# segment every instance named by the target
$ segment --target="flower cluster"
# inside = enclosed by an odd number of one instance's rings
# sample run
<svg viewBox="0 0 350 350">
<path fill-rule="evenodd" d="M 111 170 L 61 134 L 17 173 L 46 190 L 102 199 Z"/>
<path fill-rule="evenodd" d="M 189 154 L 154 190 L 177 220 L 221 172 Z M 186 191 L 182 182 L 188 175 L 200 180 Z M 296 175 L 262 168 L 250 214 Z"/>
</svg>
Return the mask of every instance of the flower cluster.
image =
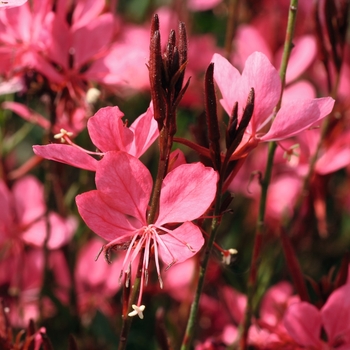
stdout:
<svg viewBox="0 0 350 350">
<path fill-rule="evenodd" d="M 108 348 L 119 341 L 118 349 L 133 348 L 148 349 L 157 341 L 162 349 L 178 348 L 202 350 L 239 349 L 348 349 L 350 345 L 349 292 L 350 281 L 348 244 L 350 144 L 349 139 L 349 64 L 347 34 L 349 2 L 328 0 L 309 2 L 263 0 L 260 4 L 202 0 L 159 7 L 150 20 L 150 14 L 159 3 L 97 0 L 0 0 L 0 103 L 0 349 L 51 349 L 50 340 L 58 348 L 74 349 Z M 138 337 L 133 337 L 134 327 L 138 327 Z M 189 31 L 184 20 L 191 23 Z"/>
</svg>

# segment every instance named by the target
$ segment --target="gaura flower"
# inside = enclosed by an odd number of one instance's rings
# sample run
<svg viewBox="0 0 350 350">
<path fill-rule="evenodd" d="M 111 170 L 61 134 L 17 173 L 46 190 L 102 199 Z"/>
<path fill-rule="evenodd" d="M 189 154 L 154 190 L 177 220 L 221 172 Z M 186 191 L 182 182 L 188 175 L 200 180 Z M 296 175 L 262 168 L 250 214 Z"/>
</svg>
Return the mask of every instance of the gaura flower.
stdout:
<svg viewBox="0 0 350 350">
<path fill-rule="evenodd" d="M 304 348 L 311 349 L 331 349 L 346 350 L 350 348 L 350 312 L 349 314 L 350 302 L 349 296 L 350 290 L 350 277 L 345 284 L 334 291 L 320 310 L 313 305 L 307 302 L 301 302 L 290 305 L 285 314 L 283 319 L 285 327 L 292 338 L 296 343 Z M 326 335 L 326 342 L 325 340 L 323 335 Z"/>
<path fill-rule="evenodd" d="M 143 305 L 141 303 L 143 286 L 147 284 L 150 259 L 153 255 L 161 289 L 163 284 L 160 272 L 160 260 L 169 267 L 176 263 L 184 262 L 200 250 L 204 242 L 200 229 L 191 222 L 199 217 L 208 209 L 216 194 L 217 173 L 211 168 L 205 167 L 202 163 L 184 164 L 177 167 L 164 178 L 161 190 L 158 216 L 154 223 L 148 224 L 147 219 L 147 211 L 152 191 L 152 178 L 147 168 L 136 158 L 124 152 L 108 152 L 97 166 L 95 179 L 97 189 L 77 196 L 76 201 L 80 215 L 89 227 L 100 236 L 110 242 L 103 248 L 107 255 L 110 249 L 121 248 L 126 250 L 121 276 L 125 274 L 127 285 L 130 279 L 130 268 L 139 253 L 143 251 L 143 261 L 140 292 L 138 302 L 130 316 L 138 314 L 142 318 Z"/>
<path fill-rule="evenodd" d="M 102 156 L 109 151 L 124 151 L 136 157 L 140 157 L 156 139 L 159 134 L 157 123 L 153 117 L 153 109 L 151 105 L 147 111 L 136 119 L 129 128 L 122 121 L 123 114 L 118 107 L 108 107 L 102 108 L 92 117 L 88 121 L 87 128 L 92 141 L 101 152 L 91 152 L 84 149 L 75 144 L 70 140 L 68 131 L 62 130 L 57 136 L 65 140 L 70 145 L 62 144 L 51 144 L 42 146 L 36 145 L 32 147 L 35 154 L 44 158 L 60 162 L 84 169 L 88 170 L 95 171 L 97 166 L 98 162 L 92 155 L 98 156 Z"/>
<path fill-rule="evenodd" d="M 72 216 L 64 218 L 54 212 L 50 211 L 45 215 L 47 211 L 44 196 L 44 187 L 35 177 L 28 175 L 17 181 L 10 190 L 2 180 L 0 180 L 0 205 L 2 209 L 0 215 L 0 250 L 7 247 L 25 244 L 38 247 L 43 247 L 48 234 L 47 249 L 56 249 L 66 244 L 74 234 L 77 224 L 76 219 Z M 48 219 L 50 229 L 46 228 Z"/>
<path fill-rule="evenodd" d="M 302 131 L 309 128 L 321 120 L 331 112 L 335 101 L 331 97 L 327 97 L 314 99 L 301 99 L 283 102 L 280 110 L 279 110 L 268 131 L 266 131 L 266 125 L 270 122 L 273 115 L 273 111 L 279 101 L 281 92 L 281 81 L 277 71 L 265 55 L 259 52 L 255 52 L 247 58 L 242 74 L 225 59 L 220 55 L 216 53 L 213 57 L 212 62 L 214 62 L 214 78 L 219 88 L 222 95 L 221 104 L 230 117 L 235 103 L 238 102 L 238 119 L 240 122 L 246 103 L 247 97 L 251 89 L 254 88 L 255 94 L 254 112 L 250 122 L 245 132 L 240 147 L 234 152 L 233 157 L 236 159 L 246 156 L 248 152 L 257 146 L 259 142 L 274 141 L 282 140 L 296 135 Z"/>
</svg>

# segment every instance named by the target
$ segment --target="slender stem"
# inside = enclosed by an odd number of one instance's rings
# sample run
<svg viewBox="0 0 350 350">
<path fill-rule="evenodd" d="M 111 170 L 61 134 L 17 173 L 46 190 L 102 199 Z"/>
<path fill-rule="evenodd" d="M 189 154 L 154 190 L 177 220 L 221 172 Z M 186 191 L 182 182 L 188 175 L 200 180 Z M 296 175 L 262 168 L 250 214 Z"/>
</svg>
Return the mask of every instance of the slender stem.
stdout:
<svg viewBox="0 0 350 350">
<path fill-rule="evenodd" d="M 204 282 L 206 272 L 211 252 L 219 225 L 218 215 L 220 214 L 221 199 L 222 187 L 222 180 L 220 179 L 218 183 L 216 200 L 215 205 L 213 216 L 211 223 L 211 232 L 209 237 L 201 264 L 199 274 L 199 278 L 195 295 L 194 300 L 192 303 L 186 329 L 181 348 L 181 350 L 187 350 L 191 349 L 191 345 L 194 334 L 194 330 L 196 322 L 196 317 L 198 312 L 199 306 L 199 302 Z"/>
<path fill-rule="evenodd" d="M 253 314 L 253 301 L 255 293 L 257 281 L 258 263 L 261 254 L 263 239 L 267 194 L 268 188 L 271 178 L 274 156 L 277 145 L 274 141 L 269 144 L 267 164 L 264 177 L 261 182 L 262 191 L 261 193 L 258 218 L 256 226 L 256 233 L 251 264 L 250 272 L 247 289 L 248 297 L 247 305 L 244 319 L 242 327 L 240 331 L 241 333 L 239 344 L 239 348 L 242 350 L 247 348 L 248 331 L 251 323 L 251 318 Z M 290 4 L 284 49 L 280 71 L 280 75 L 282 83 L 281 95 L 278 103 L 275 109 L 274 115 L 275 117 L 281 106 L 283 92 L 285 85 L 285 79 L 288 62 L 292 47 L 292 41 L 295 25 L 298 0 L 291 0 Z"/>
<path fill-rule="evenodd" d="M 159 137 L 160 152 L 160 156 L 157 174 L 154 186 L 150 203 L 150 209 L 147 218 L 148 225 L 154 222 L 158 213 L 159 201 L 163 180 L 167 172 L 170 153 L 172 145 L 172 139 L 169 135 L 168 128 L 164 127 L 161 131 Z"/>
</svg>

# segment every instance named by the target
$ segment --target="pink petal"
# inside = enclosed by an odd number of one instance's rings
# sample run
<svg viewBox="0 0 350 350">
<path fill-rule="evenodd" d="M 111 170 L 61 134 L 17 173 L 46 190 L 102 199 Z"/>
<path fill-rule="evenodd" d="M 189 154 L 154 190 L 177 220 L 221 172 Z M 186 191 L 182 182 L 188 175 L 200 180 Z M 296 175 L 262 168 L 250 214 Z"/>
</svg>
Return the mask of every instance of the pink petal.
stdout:
<svg viewBox="0 0 350 350">
<path fill-rule="evenodd" d="M 26 106 L 22 104 L 15 102 L 6 102 L 2 103 L 2 109 L 8 109 L 17 114 L 27 121 L 31 123 L 36 124 L 42 127 L 43 129 L 48 130 L 50 126 L 50 122 L 42 116 L 34 111 L 30 109 Z"/>
<path fill-rule="evenodd" d="M 238 72 L 229 62 L 216 53 L 213 58 L 214 65 L 214 76 L 223 97 L 222 105 L 230 116 L 234 105 L 237 100 L 239 111 L 240 118 L 246 105 L 247 97 L 252 87 L 255 91 L 255 104 L 253 116 L 249 127 L 251 133 L 255 134 L 266 122 L 270 116 L 280 97 L 281 83 L 278 73 L 264 54 L 257 52 L 253 52 L 246 61 L 244 69 L 241 78 Z"/>
<path fill-rule="evenodd" d="M 78 226 L 78 221 L 76 217 L 72 216 L 66 217 L 67 218 L 62 217 L 55 212 L 51 212 L 49 215 L 49 220 L 51 227 L 50 235 L 48 243 L 48 248 L 52 250 L 57 249 L 69 243 L 74 235 L 76 230 Z"/>
<path fill-rule="evenodd" d="M 17 218 L 22 225 L 28 225 L 45 214 L 46 208 L 44 197 L 44 188 L 42 184 L 33 176 L 26 176 L 16 182 L 12 190 L 14 198 L 16 209 Z"/>
<path fill-rule="evenodd" d="M 255 102 L 253 116 L 251 122 L 252 134 L 265 124 L 267 119 L 271 116 L 272 112 L 280 97 L 281 87 L 281 81 L 278 73 L 274 66 L 270 62 L 265 55 L 259 52 L 256 52 L 248 57 L 242 75 L 241 88 L 240 86 L 241 96 L 241 102 L 240 109 L 244 108 L 248 94 L 251 88 L 254 88 L 255 92 Z"/>
<path fill-rule="evenodd" d="M 169 173 L 168 173 L 163 182 L 160 198 L 160 204 L 159 215 L 156 222 L 158 226 L 166 223 L 190 221 L 195 219 L 202 215 L 208 208 L 215 198 L 218 175 L 212 168 L 206 167 L 201 163 L 196 163 L 192 164 L 185 164 L 179 166 Z"/>
<path fill-rule="evenodd" d="M 345 167 L 350 164 L 350 148 L 349 147 L 345 148 L 331 148 L 324 154 L 318 160 L 316 164 L 315 171 L 319 174 L 323 175 L 332 173 Z"/>
<path fill-rule="evenodd" d="M 60 84 L 65 83 L 65 80 L 64 75 L 57 71 L 52 64 L 45 59 L 40 55 L 35 53 L 32 54 L 31 60 L 34 68 L 44 75 L 49 79 L 51 83 L 56 83 Z M 26 58 L 29 59 L 31 58 Z"/>
<path fill-rule="evenodd" d="M 344 340 L 350 341 L 350 297 L 350 284 L 346 282 L 346 284 L 334 291 L 329 297 L 326 303 L 323 307 L 321 311 L 322 318 L 324 327 L 328 337 L 328 343 L 331 345 L 335 345 L 337 341 L 341 343 L 342 338 Z M 348 342 L 348 347 L 350 344 Z"/>
<path fill-rule="evenodd" d="M 214 64 L 214 77 L 223 98 L 221 101 L 223 107 L 229 116 L 231 116 L 234 104 L 238 99 L 238 94 L 237 90 L 241 77 L 239 71 L 229 63 L 229 61 L 222 56 L 218 54 L 214 54 L 212 60 Z"/>
<path fill-rule="evenodd" d="M 315 38 L 311 35 L 305 35 L 298 38 L 294 41 L 294 45 L 288 64 L 286 75 L 286 82 L 287 84 L 292 81 L 299 77 L 303 73 L 304 73 L 311 64 L 315 59 L 317 52 L 317 44 Z M 281 59 L 283 50 L 281 49 L 279 57 Z M 280 61 L 280 59 L 277 60 Z"/>
<path fill-rule="evenodd" d="M 35 154 L 42 157 L 46 159 L 57 161 L 66 164 L 71 165 L 75 167 L 92 171 L 96 171 L 98 161 L 91 156 L 86 153 L 78 148 L 73 146 L 60 144 L 50 144 L 42 146 L 38 145 L 33 146 L 33 150 Z"/>
<path fill-rule="evenodd" d="M 244 317 L 245 310 L 247 305 L 247 296 L 237 291 L 231 287 L 227 286 L 225 286 L 222 290 L 222 294 L 224 302 L 225 305 L 229 306 L 229 310 L 230 315 L 237 325 L 243 321 Z"/>
<path fill-rule="evenodd" d="M 262 141 L 275 141 L 291 137 L 308 128 L 315 123 L 321 120 L 331 112 L 335 101 L 329 97 L 316 99 L 291 102 L 283 105 L 272 124 L 272 125 L 268 133 L 261 138 Z"/>
<path fill-rule="evenodd" d="M 75 29 L 79 27 L 82 27 L 88 24 L 98 16 L 102 12 L 105 5 L 105 0 L 86 0 L 84 1 L 80 0 L 76 2 L 73 15 L 73 28 Z"/>
<path fill-rule="evenodd" d="M 286 172 L 285 174 L 274 178 L 274 179 L 269 187 L 269 190 L 267 198 L 268 215 L 269 217 L 279 221 L 283 217 L 292 215 L 294 206 L 300 192 L 302 185 L 301 179 L 293 174 L 295 173 L 289 174 Z"/>
<path fill-rule="evenodd" d="M 146 112 L 137 118 L 130 127 L 129 130 L 134 133 L 134 141 L 129 149 L 128 153 L 138 158 L 145 152 L 156 139 L 159 135 L 158 125 L 153 116 L 153 108 L 149 107 Z"/>
<path fill-rule="evenodd" d="M 170 172 L 180 165 L 187 164 L 185 156 L 183 152 L 179 149 L 176 149 L 170 153 L 168 169 L 168 172 Z"/>
<path fill-rule="evenodd" d="M 89 228 L 107 241 L 111 241 L 119 238 L 123 238 L 122 242 L 128 241 L 128 236 L 132 236 L 135 232 L 135 228 L 127 218 L 125 214 L 113 209 L 108 201 L 99 191 L 95 190 L 94 191 L 90 191 L 77 196 L 76 201 L 79 213 Z"/>
<path fill-rule="evenodd" d="M 87 62 L 104 49 L 107 49 L 107 45 L 109 44 L 112 39 L 113 31 L 113 15 L 109 13 L 97 17 L 91 22 L 87 25 L 78 29 L 72 34 L 73 38 L 73 44 L 72 48 L 75 50 L 74 61 L 74 67 L 78 69 Z M 87 41 L 86 38 L 90 38 Z"/>
<path fill-rule="evenodd" d="M 186 222 L 169 234 L 160 235 L 160 240 L 165 244 L 163 245 L 158 243 L 159 255 L 162 260 L 165 264 L 169 265 L 173 263 L 179 263 L 184 261 L 190 258 L 200 250 L 204 243 L 204 239 L 202 234 L 199 228 L 190 222 Z"/>
<path fill-rule="evenodd" d="M 321 315 L 318 309 L 314 306 L 306 302 L 299 302 L 301 303 L 292 304 L 287 310 L 284 317 L 284 324 L 286 329 L 290 335 L 299 345 L 306 346 L 314 346 L 318 349 L 320 345 L 321 327 Z"/>
<path fill-rule="evenodd" d="M 109 280 L 109 275 L 110 269 L 112 265 L 107 264 L 103 259 L 98 259 L 97 261 L 93 262 L 95 256 L 96 256 L 104 242 L 96 237 L 84 244 L 84 245 L 79 252 L 77 259 L 77 262 L 75 270 L 75 277 L 77 281 L 77 287 L 80 293 L 84 291 L 84 289 L 92 289 L 95 287 L 101 287 L 108 278 Z M 117 281 L 117 279 L 113 279 L 111 280 Z"/>
<path fill-rule="evenodd" d="M 232 56 L 232 62 L 237 63 L 239 67 L 244 67 L 244 63 L 251 54 L 256 51 L 262 52 L 271 62 L 272 60 L 272 55 L 271 50 L 268 45 L 265 39 L 259 31 L 252 25 L 240 25 L 237 31 L 235 39 L 235 44 L 236 48 L 234 53 Z"/>
<path fill-rule="evenodd" d="M 48 215 L 50 226 L 49 238 L 47 246 L 50 250 L 57 249 L 65 245 L 70 241 L 74 234 L 77 227 L 77 221 L 75 217 L 64 218 L 60 217 L 57 213 L 52 212 Z M 38 247 L 43 247 L 45 240 L 47 236 L 47 225 L 46 218 L 44 217 L 40 220 L 35 222 L 22 234 L 22 238 L 26 243 L 31 244 Z"/>
<path fill-rule="evenodd" d="M 134 38 L 127 37 L 113 45 L 106 56 L 99 60 L 95 61 L 85 75 L 87 78 L 107 84 L 123 86 L 128 89 L 144 90 L 149 88 L 149 77 L 148 70 L 146 66 L 149 54 L 148 44 L 145 45 L 148 32 L 144 31 L 144 33 L 137 29 L 137 34 L 139 34 L 136 41 Z M 128 27 L 128 31 L 132 30 L 134 29 Z"/>
<path fill-rule="evenodd" d="M 17 8 L 13 8 L 1 10 L 2 11 L 6 11 L 5 14 L 7 21 L 6 26 L 7 24 L 7 28 L 8 33 L 21 42 L 28 43 L 30 39 L 31 32 L 27 29 L 31 27 L 32 17 L 29 5 L 27 2 L 25 5 Z M 2 3 L 6 2 L 4 1 L 0 1 L 0 5 L 7 5 Z M 6 1 L 10 3 L 15 1 L 11 1 Z"/>
<path fill-rule="evenodd" d="M 77 290 L 79 294 L 79 303 L 82 304 L 91 302 L 91 293 L 93 293 L 97 303 L 101 303 L 101 299 L 100 296 L 111 297 L 120 289 L 121 285 L 119 282 L 119 278 L 113 278 L 118 277 L 122 268 L 123 259 L 123 255 L 119 254 L 116 260 L 113 261 L 113 264 L 107 264 L 105 260 L 101 258 L 95 261 L 95 257 L 104 243 L 96 237 L 85 244 L 79 253 L 76 266 L 75 273 L 77 284 Z"/>
<path fill-rule="evenodd" d="M 303 80 L 294 83 L 286 88 L 283 93 L 282 106 L 290 101 L 291 102 L 297 100 L 299 101 L 305 99 L 311 99 L 309 100 L 316 98 L 316 92 L 315 88 L 310 82 Z"/>
<path fill-rule="evenodd" d="M 87 126 L 92 141 L 102 152 L 111 151 L 127 151 L 129 148 L 133 140 L 133 134 L 131 130 L 124 125 L 121 119 L 124 115 L 118 107 L 106 107 L 98 110 L 96 114 L 89 119 Z"/>
<path fill-rule="evenodd" d="M 99 191 L 110 198 L 109 205 L 116 210 L 127 215 L 135 217 L 142 223 L 146 224 L 146 212 L 152 189 L 152 178 L 147 168 L 136 158 L 124 152 L 108 152 L 99 163 L 96 173 L 96 186 Z"/>
<path fill-rule="evenodd" d="M 171 295 L 170 296 L 176 300 L 181 301 L 187 301 L 191 302 L 193 297 L 193 292 L 191 287 L 191 283 L 195 272 L 198 268 L 198 262 L 194 257 L 193 259 L 189 259 L 184 262 L 176 264 L 169 269 L 162 273 L 163 280 L 164 284 L 164 290 Z"/>
<path fill-rule="evenodd" d="M 52 5 L 51 0 L 33 0 L 31 3 L 32 21 L 31 32 L 32 30 L 31 37 L 31 41 L 36 44 L 45 45 L 45 48 L 47 43 L 51 38 L 50 29 L 48 25 L 49 21 L 50 15 L 52 15 L 51 8 L 52 10 Z"/>
<path fill-rule="evenodd" d="M 350 164 L 350 146 L 349 139 L 350 133 L 346 132 L 338 136 L 334 142 L 327 146 L 327 147 L 317 161 L 315 170 L 320 174 L 328 174 L 336 171 Z"/>
<path fill-rule="evenodd" d="M 277 326 L 284 314 L 284 310 L 287 306 L 288 299 L 292 296 L 293 289 L 291 283 L 284 281 L 282 281 L 277 284 L 271 287 L 267 292 L 263 298 L 260 309 L 260 316 L 263 321 L 272 326 Z"/>
<path fill-rule="evenodd" d="M 55 15 L 52 20 L 52 39 L 51 44 L 48 51 L 49 57 L 50 59 L 62 67 L 66 70 L 70 69 L 69 68 L 69 63 L 68 61 L 70 50 L 72 46 L 72 36 L 68 25 L 65 20 L 57 15 Z"/>
<path fill-rule="evenodd" d="M 224 343 L 228 345 L 229 344 L 233 344 L 238 337 L 239 335 L 239 331 L 237 327 L 233 325 L 229 324 L 227 324 L 224 328 L 222 332 L 221 338 Z"/>
</svg>

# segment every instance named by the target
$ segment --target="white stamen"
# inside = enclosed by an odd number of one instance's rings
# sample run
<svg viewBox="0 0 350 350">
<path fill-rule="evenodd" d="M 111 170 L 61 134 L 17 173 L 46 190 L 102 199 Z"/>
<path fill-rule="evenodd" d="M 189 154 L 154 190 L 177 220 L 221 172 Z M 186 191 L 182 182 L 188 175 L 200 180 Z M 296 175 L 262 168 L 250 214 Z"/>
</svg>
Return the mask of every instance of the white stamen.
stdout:
<svg viewBox="0 0 350 350">
<path fill-rule="evenodd" d="M 144 319 L 143 312 L 145 309 L 145 305 L 142 305 L 138 306 L 134 304 L 133 303 L 132 308 L 135 310 L 131 312 L 127 315 L 131 317 L 138 315 L 140 319 Z"/>
<path fill-rule="evenodd" d="M 54 135 L 55 140 L 56 139 L 60 139 L 61 143 L 65 143 L 64 135 L 65 136 L 72 137 L 73 135 L 73 133 L 71 132 L 69 132 L 64 129 L 60 129 L 60 132 Z"/>
</svg>

